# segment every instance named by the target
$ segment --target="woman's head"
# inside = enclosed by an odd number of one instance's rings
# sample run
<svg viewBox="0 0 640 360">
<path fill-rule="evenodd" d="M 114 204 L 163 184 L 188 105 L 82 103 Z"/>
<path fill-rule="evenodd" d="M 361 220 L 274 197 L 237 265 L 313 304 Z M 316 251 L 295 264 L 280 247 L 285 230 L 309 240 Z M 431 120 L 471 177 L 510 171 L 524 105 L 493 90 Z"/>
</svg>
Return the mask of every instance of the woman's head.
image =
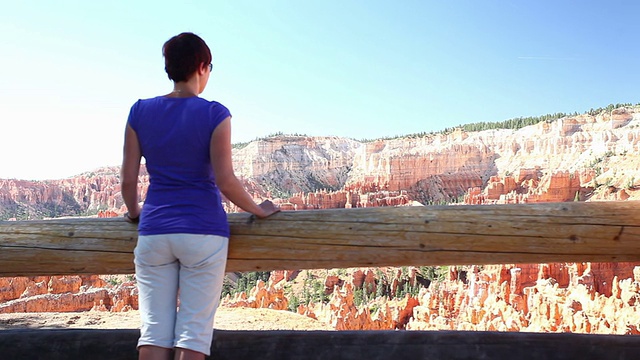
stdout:
<svg viewBox="0 0 640 360">
<path fill-rule="evenodd" d="M 175 36 L 168 40 L 163 46 L 163 55 L 165 59 L 165 71 L 167 72 L 169 79 L 175 82 L 187 81 L 193 74 L 203 66 L 207 66 L 211 63 L 212 59 L 210 50 L 206 43 L 198 36 L 192 33 L 185 32 Z"/>
</svg>

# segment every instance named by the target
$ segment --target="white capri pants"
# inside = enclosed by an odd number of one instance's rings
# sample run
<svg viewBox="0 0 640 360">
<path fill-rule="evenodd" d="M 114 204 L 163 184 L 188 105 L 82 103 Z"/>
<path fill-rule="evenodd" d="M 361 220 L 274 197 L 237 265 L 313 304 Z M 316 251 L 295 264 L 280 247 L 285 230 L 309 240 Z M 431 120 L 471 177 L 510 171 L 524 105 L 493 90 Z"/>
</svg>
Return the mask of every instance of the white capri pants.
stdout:
<svg viewBox="0 0 640 360">
<path fill-rule="evenodd" d="M 164 235 L 140 235 L 134 251 L 134 259 L 139 295 L 139 307 L 142 323 L 138 346 L 151 345 L 167 348 L 180 347 L 210 355 L 215 312 L 219 304 L 225 270 L 228 248 L 228 238 L 214 235 L 186 234 L 166 234 Z"/>
</svg>

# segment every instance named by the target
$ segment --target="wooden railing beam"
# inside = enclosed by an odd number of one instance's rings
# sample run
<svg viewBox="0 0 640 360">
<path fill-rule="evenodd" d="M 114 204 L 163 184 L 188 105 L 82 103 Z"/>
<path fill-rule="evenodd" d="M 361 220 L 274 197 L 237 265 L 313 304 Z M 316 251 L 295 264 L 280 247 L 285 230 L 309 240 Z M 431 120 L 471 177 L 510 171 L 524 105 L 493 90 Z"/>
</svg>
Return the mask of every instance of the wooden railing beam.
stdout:
<svg viewBox="0 0 640 360">
<path fill-rule="evenodd" d="M 640 201 L 590 202 L 500 205 L 397 207 L 295 211 L 282 212 L 262 221 L 242 213 L 229 215 L 232 233 L 227 271 L 265 271 L 269 270 L 424 265 L 578 262 L 640 262 Z M 0 276 L 22 276 L 76 274 L 133 274 L 133 251 L 137 237 L 136 227 L 121 219 L 69 218 L 37 221 L 0 222 Z"/>
</svg>

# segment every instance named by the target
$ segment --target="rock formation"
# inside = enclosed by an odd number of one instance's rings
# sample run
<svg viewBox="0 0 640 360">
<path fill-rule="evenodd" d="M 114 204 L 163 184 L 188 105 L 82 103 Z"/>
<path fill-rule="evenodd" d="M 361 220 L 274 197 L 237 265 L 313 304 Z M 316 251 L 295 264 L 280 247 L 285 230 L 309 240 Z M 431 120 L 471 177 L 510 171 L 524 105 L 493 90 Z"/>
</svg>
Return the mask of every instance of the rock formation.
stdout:
<svg viewBox="0 0 640 360">
<path fill-rule="evenodd" d="M 242 182 L 256 200 L 272 199 L 285 210 L 297 210 L 448 203 L 487 204 L 640 199 L 640 108 L 621 108 L 608 113 L 572 116 L 515 130 L 455 131 L 448 133 L 365 142 L 333 137 L 278 136 L 252 142 L 233 151 L 234 168 Z M 425 280 L 416 268 L 388 269 L 383 280 L 374 269 L 356 269 L 347 274 L 324 274 L 318 295 L 327 300 L 297 304 L 284 289 L 304 277 L 301 272 L 272 272 L 269 282 L 261 282 L 248 294 L 224 299 L 225 305 L 285 309 L 292 307 L 298 312 L 324 321 L 339 329 L 437 329 L 522 331 L 565 331 L 599 333 L 637 334 L 639 324 L 640 264 L 517 264 L 464 268 L 451 267 L 446 280 Z M 19 220 L 61 216 L 96 215 L 102 217 L 120 216 L 125 210 L 120 192 L 118 167 L 109 167 L 61 180 L 33 181 L 0 178 L 0 219 Z M 0 279 L 0 312 L 105 310 L 124 311 L 138 308 L 135 286 L 126 280 L 114 288 L 100 277 L 44 277 Z M 150 178 L 143 166 L 139 186 L 141 202 L 145 197 Z M 423 288 L 415 294 L 403 290 L 409 285 Z M 226 200 L 225 209 L 230 212 L 239 210 Z"/>
<path fill-rule="evenodd" d="M 233 299 L 229 296 L 223 300 L 223 304 L 228 307 L 267 308 L 277 310 L 287 310 L 288 306 L 288 301 L 284 294 L 284 289 L 270 281 L 267 286 L 263 280 L 258 280 L 256 286 L 250 291 L 248 296 L 244 292 L 236 295 Z"/>
<path fill-rule="evenodd" d="M 417 298 L 420 304 L 414 308 L 413 316 L 407 325 L 407 329 L 425 330 L 431 329 L 506 331 L 565 332 L 612 334 L 639 334 L 640 317 L 638 300 L 640 296 L 640 264 L 621 263 L 617 264 L 529 264 L 490 266 L 481 271 L 476 267 L 471 272 L 468 283 L 458 280 L 448 281 L 436 287 L 422 290 Z"/>
<path fill-rule="evenodd" d="M 594 115 L 585 114 L 537 124 L 516 130 L 503 129 L 468 132 L 457 130 L 447 134 L 435 134 L 365 142 L 335 137 L 277 136 L 255 141 L 233 151 L 234 168 L 245 186 L 257 199 L 276 199 L 286 209 L 310 209 L 344 207 L 408 205 L 417 202 L 424 204 L 465 202 L 470 204 L 588 200 L 622 200 L 639 197 L 637 189 L 640 184 L 640 108 L 630 107 Z M 11 179 L 0 180 L 0 218 L 17 220 L 59 216 L 95 215 L 101 209 L 124 213 L 119 184 L 119 168 L 109 167 L 61 180 L 31 181 Z M 140 181 L 140 201 L 145 198 L 148 176 L 143 166 Z M 227 211 L 238 211 L 236 207 L 225 201 Z"/>
<path fill-rule="evenodd" d="M 369 288 L 374 295 L 377 286 L 382 284 L 379 269 L 351 269 L 342 276 L 326 275 L 324 284 L 330 296 L 328 301 L 301 303 L 296 308 L 297 312 L 328 324 L 337 330 L 383 330 L 397 329 L 420 330 L 455 330 L 565 332 L 611 334 L 640 334 L 640 263 L 553 263 L 549 264 L 516 264 L 461 268 L 449 267 L 448 276 L 441 281 L 434 281 L 414 295 L 407 293 L 403 297 L 391 299 L 386 295 L 357 302 L 364 288 Z M 288 280 L 279 276 L 270 278 L 269 284 L 260 281 L 248 296 L 241 294 L 223 300 L 224 306 L 286 308 L 287 300 L 283 290 L 286 286 L 295 286 L 295 277 Z M 399 268 L 391 281 L 396 287 L 400 281 L 417 282 L 418 270 L 411 267 L 408 278 L 401 278 Z M 394 273 L 394 268 L 386 268 L 387 273 Z"/>
<path fill-rule="evenodd" d="M 587 184 L 592 182 L 595 172 L 591 169 L 571 172 L 567 171 L 551 172 L 544 174 L 538 169 L 520 169 L 514 175 L 492 176 L 484 189 L 477 187 L 471 188 L 464 196 L 464 204 L 502 204 L 582 201 L 595 189 Z"/>
<path fill-rule="evenodd" d="M 124 203 L 120 194 L 119 167 L 109 167 L 61 180 L 32 181 L 8 179 L 0 179 L 0 219 L 20 220 L 37 219 L 65 216 L 80 216 L 95 215 L 100 211 L 108 210 L 124 213 Z M 145 170 L 142 166 L 139 186 L 140 200 L 145 198 L 148 185 L 148 176 Z"/>
<path fill-rule="evenodd" d="M 240 178 L 254 179 L 263 186 L 266 190 L 273 191 L 277 198 L 282 193 L 312 192 L 320 189 L 337 190 L 343 186 L 353 165 L 354 150 L 362 146 L 356 140 L 334 137 L 278 136 L 255 141 L 240 149 L 234 149 L 233 156 L 234 168 Z"/>
<path fill-rule="evenodd" d="M 33 312 L 68 312 L 96 310 L 120 312 L 138 308 L 137 295 L 137 288 L 134 282 L 123 277 L 105 276 L 109 279 L 118 279 L 111 284 L 100 276 L 92 275 L 90 276 L 50 276 L 28 277 L 0 278 L 0 313 Z"/>
</svg>

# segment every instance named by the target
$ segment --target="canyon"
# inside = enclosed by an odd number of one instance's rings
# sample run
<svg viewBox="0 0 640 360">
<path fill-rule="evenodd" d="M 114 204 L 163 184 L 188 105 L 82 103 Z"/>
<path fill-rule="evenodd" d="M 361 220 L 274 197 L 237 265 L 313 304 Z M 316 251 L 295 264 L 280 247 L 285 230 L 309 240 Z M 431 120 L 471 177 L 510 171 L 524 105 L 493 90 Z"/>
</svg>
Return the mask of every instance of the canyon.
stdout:
<svg viewBox="0 0 640 360">
<path fill-rule="evenodd" d="M 566 201 L 621 200 L 636 198 L 640 179 L 640 109 L 632 106 L 594 115 L 583 114 L 528 126 L 516 130 L 502 129 L 466 132 L 459 129 L 448 132 L 362 142 L 351 139 L 334 137 L 276 136 L 257 140 L 233 150 L 233 164 L 239 178 L 256 199 L 273 198 L 287 210 L 424 204 L 466 203 L 470 204 Z M 21 220 L 48 217 L 94 215 L 104 210 L 123 211 L 119 182 L 119 167 L 105 167 L 64 179 L 39 181 L 0 178 L 0 218 Z M 144 200 L 150 177 L 143 165 L 139 182 L 140 202 Z M 227 211 L 238 211 L 233 205 L 225 201 Z"/>
<path fill-rule="evenodd" d="M 410 283 L 416 285 L 421 276 L 418 268 L 412 267 L 405 269 L 392 268 L 380 269 L 365 268 L 351 269 L 342 276 L 331 275 L 321 276 L 323 271 L 315 272 L 323 282 L 322 290 L 329 296 L 328 301 L 301 303 L 294 309 L 300 314 L 319 320 L 337 330 L 381 330 L 386 329 L 557 332 L 612 334 L 640 334 L 640 264 L 626 263 L 564 263 L 560 264 L 516 264 L 461 267 L 449 266 L 443 279 L 431 282 L 428 286 L 419 286 L 419 291 L 413 294 L 407 293 L 403 297 L 376 296 L 378 286 L 384 286 L 384 279 L 391 279 L 391 293 L 396 293 L 395 288 Z M 223 306 L 280 309 L 286 309 L 288 300 L 284 289 L 293 283 L 275 271 L 267 283 L 260 282 L 247 294 L 243 293 L 223 299 Z M 363 297 L 363 288 L 370 292 L 370 296 Z"/>
<path fill-rule="evenodd" d="M 607 112 L 572 116 L 515 129 L 499 129 L 470 132 L 460 130 L 364 142 L 339 137 L 273 136 L 233 149 L 233 160 L 237 175 L 256 200 L 272 199 L 284 210 L 302 210 L 383 206 L 427 206 L 433 204 L 493 204 L 586 201 L 622 201 L 640 199 L 640 107 L 626 107 Z M 437 279 L 425 277 L 421 268 L 349 269 L 344 271 L 272 272 L 269 281 L 257 283 L 253 289 L 223 298 L 223 306 L 288 309 L 326 323 L 336 329 L 419 329 L 527 331 L 639 334 L 640 264 L 565 263 L 561 264 L 510 264 L 464 267 L 446 266 Z M 64 216 L 121 216 L 125 210 L 120 193 L 119 167 L 106 167 L 61 180 L 33 181 L 14 179 L 0 179 L 0 219 L 21 220 Z M 135 283 L 126 278 L 110 283 L 108 275 L 90 277 L 74 276 L 0 279 L 0 312 L 67 311 L 99 310 L 116 312 L 137 309 Z M 319 291 L 320 300 L 295 304 L 311 281 Z M 144 200 L 150 177 L 143 167 L 139 181 L 140 201 Z M 225 209 L 231 213 L 239 210 L 225 199 Z M 403 287 L 412 289 L 396 296 Z"/>
<path fill-rule="evenodd" d="M 275 199 L 287 209 L 308 209 L 350 207 L 406 205 L 413 202 L 424 204 L 462 202 L 471 204 L 525 202 L 574 201 L 577 192 L 579 201 L 625 199 L 634 196 L 636 186 L 640 184 L 639 154 L 640 112 L 639 108 L 621 108 L 608 113 L 593 115 L 584 114 L 536 124 L 515 130 L 503 129 L 468 132 L 459 130 L 443 133 L 366 142 L 334 137 L 277 136 L 254 141 L 233 151 L 233 162 L 237 174 L 254 197 Z M 33 181 L 13 179 L 0 179 L 0 214 L 5 219 L 22 219 L 58 216 L 94 215 L 101 210 L 121 210 L 123 205 L 119 184 L 119 167 L 102 168 L 62 180 Z M 140 178 L 140 202 L 146 195 L 149 177 L 143 166 Z M 227 203 L 228 211 L 237 210 Z"/>
</svg>

